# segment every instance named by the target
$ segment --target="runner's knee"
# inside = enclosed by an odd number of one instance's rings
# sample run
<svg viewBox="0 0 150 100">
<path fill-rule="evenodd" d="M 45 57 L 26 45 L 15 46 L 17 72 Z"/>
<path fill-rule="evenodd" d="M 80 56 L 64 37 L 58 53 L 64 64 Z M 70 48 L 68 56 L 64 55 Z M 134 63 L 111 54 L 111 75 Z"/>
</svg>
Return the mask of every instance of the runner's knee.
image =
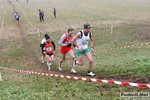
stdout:
<svg viewBox="0 0 150 100">
<path fill-rule="evenodd" d="M 90 58 L 89 63 L 92 63 L 93 61 L 93 59 L 91 59 Z"/>
<path fill-rule="evenodd" d="M 72 56 L 71 59 L 74 60 L 75 58 L 75 56 Z"/>
<path fill-rule="evenodd" d="M 81 66 L 85 63 L 82 62 L 78 64 L 80 65 Z"/>
<path fill-rule="evenodd" d="M 61 59 L 61 62 L 64 62 L 65 61 L 65 57 L 64 59 Z"/>
</svg>

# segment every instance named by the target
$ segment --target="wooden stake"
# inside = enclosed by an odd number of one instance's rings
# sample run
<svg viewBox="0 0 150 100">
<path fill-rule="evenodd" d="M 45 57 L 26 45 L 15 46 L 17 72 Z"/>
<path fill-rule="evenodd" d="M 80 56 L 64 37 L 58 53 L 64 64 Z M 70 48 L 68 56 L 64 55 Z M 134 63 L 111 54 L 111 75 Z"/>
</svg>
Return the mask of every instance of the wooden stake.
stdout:
<svg viewBox="0 0 150 100">
<path fill-rule="evenodd" d="M 0 81 L 2 81 L 2 77 L 0 72 Z"/>
<path fill-rule="evenodd" d="M 113 24 L 111 24 L 111 34 L 113 34 Z"/>
</svg>

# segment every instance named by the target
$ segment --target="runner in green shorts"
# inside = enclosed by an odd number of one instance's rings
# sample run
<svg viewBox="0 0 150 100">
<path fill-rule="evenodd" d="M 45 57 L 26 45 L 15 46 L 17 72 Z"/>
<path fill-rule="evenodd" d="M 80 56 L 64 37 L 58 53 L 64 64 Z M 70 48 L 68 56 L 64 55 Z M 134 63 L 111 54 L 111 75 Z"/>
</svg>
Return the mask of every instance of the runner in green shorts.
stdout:
<svg viewBox="0 0 150 100">
<path fill-rule="evenodd" d="M 74 64 L 77 64 L 81 66 L 83 65 L 83 59 L 82 55 L 85 55 L 89 62 L 89 64 L 87 74 L 89 76 L 95 76 L 95 74 L 93 74 L 91 70 L 92 70 L 92 64 L 93 62 L 92 55 L 89 48 L 88 47 L 88 40 L 92 41 L 91 42 L 91 50 L 93 53 L 94 49 L 94 40 L 92 36 L 92 33 L 90 31 L 90 25 L 91 24 L 87 23 L 85 24 L 84 25 L 84 30 L 82 30 L 75 35 L 72 39 L 71 41 L 75 46 L 76 47 L 75 52 L 78 57 L 78 60 L 76 60 L 75 59 Z"/>
<path fill-rule="evenodd" d="M 79 51 L 77 50 L 79 49 L 75 49 L 75 52 L 77 56 L 82 56 L 82 55 L 87 53 L 91 50 L 88 48 L 84 49 L 83 48 L 81 52 Z"/>
</svg>

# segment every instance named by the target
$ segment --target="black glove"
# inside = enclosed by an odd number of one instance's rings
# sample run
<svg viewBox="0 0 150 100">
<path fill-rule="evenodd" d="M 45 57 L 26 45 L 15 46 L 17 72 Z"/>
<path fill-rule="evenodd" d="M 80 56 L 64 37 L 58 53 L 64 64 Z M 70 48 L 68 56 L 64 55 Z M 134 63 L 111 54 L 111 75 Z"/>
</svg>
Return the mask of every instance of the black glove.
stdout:
<svg viewBox="0 0 150 100">
<path fill-rule="evenodd" d="M 40 47 L 44 46 L 42 45 L 44 44 L 40 44 Z"/>
<path fill-rule="evenodd" d="M 77 47 L 74 45 L 73 43 L 73 47 Z"/>
<path fill-rule="evenodd" d="M 72 44 L 70 43 L 66 45 L 69 47 L 71 47 Z"/>
</svg>

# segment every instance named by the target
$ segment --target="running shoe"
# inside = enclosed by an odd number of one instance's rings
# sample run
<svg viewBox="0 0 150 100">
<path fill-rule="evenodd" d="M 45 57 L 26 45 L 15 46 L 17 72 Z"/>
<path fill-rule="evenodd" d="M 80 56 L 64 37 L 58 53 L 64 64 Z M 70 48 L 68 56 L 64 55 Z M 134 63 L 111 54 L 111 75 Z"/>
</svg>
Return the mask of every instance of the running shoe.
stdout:
<svg viewBox="0 0 150 100">
<path fill-rule="evenodd" d="M 42 60 L 42 63 L 44 63 L 44 60 Z"/>
<path fill-rule="evenodd" d="M 58 66 L 59 71 L 62 71 L 62 67 L 60 66 L 60 62 Z"/>
<path fill-rule="evenodd" d="M 71 73 L 76 74 L 77 72 L 73 69 L 72 68 Z"/>
<path fill-rule="evenodd" d="M 86 76 L 94 76 L 96 75 L 91 72 L 90 72 L 86 74 L 88 75 Z"/>
<path fill-rule="evenodd" d="M 73 66 L 75 69 L 76 65 L 76 60 L 77 62 L 76 58 L 73 63 Z"/>
</svg>

